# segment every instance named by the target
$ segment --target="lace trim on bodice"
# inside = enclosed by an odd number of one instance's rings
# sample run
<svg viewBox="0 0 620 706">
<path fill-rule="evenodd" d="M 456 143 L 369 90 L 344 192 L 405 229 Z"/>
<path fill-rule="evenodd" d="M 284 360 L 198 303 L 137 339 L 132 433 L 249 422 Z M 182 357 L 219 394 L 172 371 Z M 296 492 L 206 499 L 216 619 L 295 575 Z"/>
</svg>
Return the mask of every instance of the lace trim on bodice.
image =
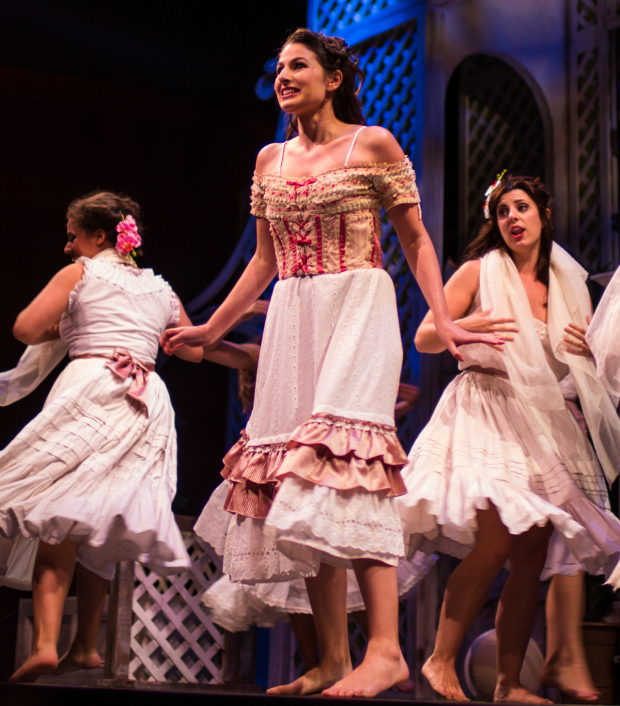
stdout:
<svg viewBox="0 0 620 706">
<path fill-rule="evenodd" d="M 345 213 L 362 209 L 379 210 L 383 207 L 389 209 L 400 203 L 420 204 L 420 198 L 415 179 L 415 174 L 409 158 L 392 164 L 364 164 L 334 168 L 308 177 L 289 177 L 274 173 L 254 174 L 252 188 L 251 211 L 254 215 L 272 220 L 282 218 L 288 213 L 302 211 L 312 213 Z"/>
<path fill-rule="evenodd" d="M 375 164 L 338 167 L 310 177 L 292 178 L 277 174 L 254 174 L 252 190 L 251 211 L 253 215 L 269 220 L 278 262 L 280 278 L 299 276 L 336 273 L 356 269 L 382 268 L 380 208 L 389 209 L 400 204 L 420 204 L 420 199 L 411 162 L 406 158 L 394 164 Z"/>
<path fill-rule="evenodd" d="M 65 315 L 70 312 L 79 298 L 82 291 L 93 278 L 106 283 L 129 294 L 133 297 L 138 298 L 164 292 L 168 295 L 172 312 L 170 317 L 169 324 L 177 324 L 180 319 L 180 303 L 168 282 L 159 275 L 155 275 L 152 269 L 148 268 L 143 269 L 101 258 L 94 258 L 80 257 L 75 262 L 83 265 L 84 271 L 81 279 L 69 294 L 68 305 Z"/>
</svg>

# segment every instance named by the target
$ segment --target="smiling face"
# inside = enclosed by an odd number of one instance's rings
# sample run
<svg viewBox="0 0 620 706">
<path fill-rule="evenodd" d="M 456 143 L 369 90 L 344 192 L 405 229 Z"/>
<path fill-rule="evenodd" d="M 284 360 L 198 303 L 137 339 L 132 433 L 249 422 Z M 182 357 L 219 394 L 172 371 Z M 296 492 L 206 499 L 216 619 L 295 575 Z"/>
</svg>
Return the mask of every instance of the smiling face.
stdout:
<svg viewBox="0 0 620 706">
<path fill-rule="evenodd" d="M 67 243 L 64 249 L 65 254 L 70 255 L 74 262 L 80 257 L 86 257 L 91 258 L 103 249 L 102 244 L 106 244 L 105 237 L 105 233 L 102 229 L 93 234 L 77 226 L 73 219 L 69 219 L 67 223 Z M 111 246 L 108 242 L 107 246 Z"/>
<path fill-rule="evenodd" d="M 525 255 L 529 252 L 535 252 L 539 249 L 542 231 L 542 223 L 537 205 L 525 191 L 520 189 L 515 189 L 504 193 L 496 210 L 497 222 L 502 238 L 512 253 L 521 253 Z"/>
<path fill-rule="evenodd" d="M 280 55 L 276 69 L 275 90 L 281 109 L 288 113 L 298 115 L 318 110 L 325 102 L 326 98 L 330 98 L 340 85 L 342 81 L 342 74 L 339 70 L 328 76 L 322 66 L 317 55 L 306 45 L 298 43 L 292 43 L 285 46 Z"/>
</svg>

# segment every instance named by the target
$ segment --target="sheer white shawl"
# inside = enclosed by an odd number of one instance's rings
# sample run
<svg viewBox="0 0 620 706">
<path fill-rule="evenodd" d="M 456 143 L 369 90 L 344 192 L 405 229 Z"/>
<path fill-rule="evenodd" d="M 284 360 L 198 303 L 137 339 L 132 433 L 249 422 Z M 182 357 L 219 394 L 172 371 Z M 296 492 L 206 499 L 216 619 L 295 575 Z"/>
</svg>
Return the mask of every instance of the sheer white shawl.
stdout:
<svg viewBox="0 0 620 706">
<path fill-rule="evenodd" d="M 516 394 L 526 406 L 560 458 L 576 460 L 575 428 L 566 406 L 557 378 L 548 364 L 542 344 L 534 325 L 534 320 L 526 293 L 515 265 L 509 255 L 500 250 L 494 250 L 481 258 L 480 293 L 482 310 L 491 309 L 494 317 L 514 318 L 519 331 L 514 341 L 506 343 L 503 354 L 481 345 L 467 346 L 467 365 L 476 364 L 506 370 Z M 611 399 L 598 378 L 593 360 L 567 353 L 564 328 L 571 322 L 587 328 L 587 318 L 591 313 L 591 303 L 586 285 L 587 273 L 563 248 L 554 243 L 551 255 L 548 301 L 548 331 L 554 356 L 570 369 L 595 448 L 605 475 L 610 483 L 617 477 L 620 464 L 620 422 Z"/>
<path fill-rule="evenodd" d="M 605 291 L 594 314 L 586 336 L 587 342 L 593 352 L 596 361 L 598 376 L 605 388 L 617 398 L 620 394 L 620 267 L 616 272 L 607 286 Z"/>
</svg>

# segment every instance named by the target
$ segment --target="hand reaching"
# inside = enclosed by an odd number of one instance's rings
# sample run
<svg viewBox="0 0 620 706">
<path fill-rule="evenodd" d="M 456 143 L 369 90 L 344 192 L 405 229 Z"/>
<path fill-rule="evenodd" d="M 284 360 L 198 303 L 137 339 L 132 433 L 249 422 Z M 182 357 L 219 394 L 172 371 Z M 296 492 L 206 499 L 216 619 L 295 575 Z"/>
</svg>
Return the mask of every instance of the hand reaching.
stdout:
<svg viewBox="0 0 620 706">
<path fill-rule="evenodd" d="M 400 383 L 398 390 L 397 398 L 404 400 L 411 403 L 414 407 L 417 401 L 419 394 L 419 388 L 413 385 L 405 383 Z"/>
<path fill-rule="evenodd" d="M 454 323 L 447 318 L 444 322 L 435 324 L 437 332 L 442 342 L 446 348 L 458 361 L 463 362 L 465 357 L 456 349 L 460 346 L 477 343 L 481 343 L 489 345 L 503 352 L 503 344 L 505 340 L 514 340 L 492 330 L 488 333 L 477 330 L 471 332 Z M 489 326 L 488 321 L 495 321 L 489 319 L 484 325 Z M 499 321 L 507 322 L 507 320 L 494 320 Z M 482 321 L 477 324 L 483 326 Z M 461 320 L 459 324 L 464 323 Z"/>
<path fill-rule="evenodd" d="M 572 354 L 588 358 L 594 358 L 593 354 L 586 342 L 586 337 L 587 328 L 584 328 L 572 323 L 570 323 L 564 330 L 568 335 L 563 338 L 564 342 L 568 344 L 566 351 Z M 587 319 L 588 326 L 592 318 L 588 316 Z"/>
<path fill-rule="evenodd" d="M 474 333 L 492 333 L 499 334 L 504 341 L 514 341 L 514 336 L 508 335 L 511 333 L 518 333 L 519 329 L 515 325 L 515 319 L 509 318 L 490 318 L 491 309 L 470 315 L 458 321 L 458 325 L 467 331 Z"/>
<path fill-rule="evenodd" d="M 266 315 L 268 310 L 269 304 L 269 300 L 258 299 L 249 306 L 242 316 L 242 320 L 246 321 L 260 315 Z"/>
<path fill-rule="evenodd" d="M 160 340 L 160 345 L 167 355 L 171 355 L 177 350 L 185 345 L 192 347 L 203 347 L 211 343 L 202 326 L 193 327 L 189 326 L 166 329 Z"/>
</svg>

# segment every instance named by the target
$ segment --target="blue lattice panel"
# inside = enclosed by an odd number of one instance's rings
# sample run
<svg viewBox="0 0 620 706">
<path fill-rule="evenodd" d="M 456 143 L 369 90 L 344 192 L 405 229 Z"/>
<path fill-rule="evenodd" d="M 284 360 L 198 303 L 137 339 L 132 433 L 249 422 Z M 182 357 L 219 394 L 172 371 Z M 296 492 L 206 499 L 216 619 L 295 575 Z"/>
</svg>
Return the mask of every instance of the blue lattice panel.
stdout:
<svg viewBox="0 0 620 706">
<path fill-rule="evenodd" d="M 398 4 L 398 0 L 327 0 L 323 2 L 311 2 L 310 16 L 310 24 L 314 29 L 322 31 L 327 35 L 337 34 L 346 28 L 372 16 L 387 8 Z"/>
<path fill-rule="evenodd" d="M 394 29 L 372 38 L 356 47 L 360 60 L 360 65 L 366 73 L 366 79 L 360 95 L 368 125 L 379 125 L 388 129 L 393 133 L 406 153 L 414 160 L 419 122 L 417 114 L 418 62 L 418 43 L 417 20 L 412 20 Z"/>
</svg>

